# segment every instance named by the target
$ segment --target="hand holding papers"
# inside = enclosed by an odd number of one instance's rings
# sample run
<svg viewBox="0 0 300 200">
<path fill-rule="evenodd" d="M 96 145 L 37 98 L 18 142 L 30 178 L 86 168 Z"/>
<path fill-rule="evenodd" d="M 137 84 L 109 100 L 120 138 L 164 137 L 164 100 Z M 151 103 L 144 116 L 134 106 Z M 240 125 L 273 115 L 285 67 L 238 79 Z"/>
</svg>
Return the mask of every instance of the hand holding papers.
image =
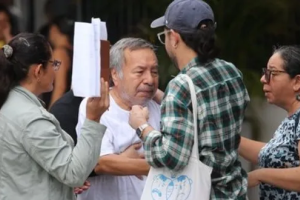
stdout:
<svg viewBox="0 0 300 200">
<path fill-rule="evenodd" d="M 105 69 L 105 74 L 104 79 L 108 82 L 107 74 L 109 71 L 108 67 L 109 63 L 109 43 L 107 40 L 107 33 L 106 26 L 105 22 L 101 22 L 98 18 L 96 19 L 92 19 L 92 23 L 88 23 L 78 22 L 75 23 L 74 38 L 73 70 L 72 73 L 72 86 L 75 96 L 84 97 L 101 97 L 100 90 L 101 84 L 100 86 L 101 69 Z M 104 57 L 100 57 L 103 53 Z M 101 66 L 103 62 L 104 66 Z"/>
</svg>

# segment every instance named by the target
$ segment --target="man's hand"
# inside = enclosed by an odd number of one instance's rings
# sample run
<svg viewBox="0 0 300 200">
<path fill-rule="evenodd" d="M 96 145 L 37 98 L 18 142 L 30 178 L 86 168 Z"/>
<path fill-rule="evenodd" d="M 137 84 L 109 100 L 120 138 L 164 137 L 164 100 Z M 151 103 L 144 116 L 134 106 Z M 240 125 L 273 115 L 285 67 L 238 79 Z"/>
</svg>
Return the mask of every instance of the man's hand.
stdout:
<svg viewBox="0 0 300 200">
<path fill-rule="evenodd" d="M 144 154 L 138 152 L 138 150 L 142 147 L 142 143 L 141 142 L 139 143 L 133 144 L 130 146 L 124 151 L 120 154 L 120 155 L 130 158 L 136 158 L 134 159 L 144 158 Z"/>
<path fill-rule="evenodd" d="M 259 175 L 261 170 L 259 169 L 252 171 L 248 173 L 248 188 L 250 188 L 258 186 L 260 184 Z"/>
<path fill-rule="evenodd" d="M 153 100 L 158 104 L 161 104 L 164 94 L 164 92 L 163 92 L 159 89 L 157 89 L 157 90 L 154 97 L 153 96 Z"/>
<path fill-rule="evenodd" d="M 110 104 L 109 99 L 109 90 L 108 83 L 103 80 L 105 79 L 101 78 L 101 97 L 92 97 L 88 98 L 86 106 L 86 116 L 87 118 L 96 122 L 99 123 L 102 114 L 108 110 Z"/>
<path fill-rule="evenodd" d="M 85 191 L 89 189 L 90 185 L 90 182 L 86 181 L 85 181 L 84 185 L 82 187 L 78 187 L 74 188 L 74 193 L 76 194 L 80 194 Z"/>
<path fill-rule="evenodd" d="M 147 107 L 143 107 L 138 105 L 134 105 L 136 106 L 133 106 L 130 112 L 129 118 L 129 122 L 130 126 L 134 129 L 136 129 L 140 126 L 146 123 L 148 123 L 147 122 L 149 118 L 149 112 Z"/>
<path fill-rule="evenodd" d="M 137 143 L 130 146 L 123 152 L 119 155 L 124 156 L 129 158 L 140 159 L 144 159 L 144 154 L 142 153 L 138 153 L 138 150 L 142 147 L 142 143 L 140 142 L 141 143 Z M 141 175 L 136 175 L 136 176 L 138 179 L 143 180 L 143 176 Z"/>
</svg>

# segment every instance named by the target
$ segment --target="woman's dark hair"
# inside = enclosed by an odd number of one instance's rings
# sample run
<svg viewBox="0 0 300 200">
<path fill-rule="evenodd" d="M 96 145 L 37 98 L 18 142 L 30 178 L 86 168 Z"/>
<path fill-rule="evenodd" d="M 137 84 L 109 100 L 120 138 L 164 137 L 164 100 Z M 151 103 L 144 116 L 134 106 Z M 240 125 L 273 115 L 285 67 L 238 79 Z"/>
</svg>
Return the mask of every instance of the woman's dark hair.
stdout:
<svg viewBox="0 0 300 200">
<path fill-rule="evenodd" d="M 4 48 L 0 49 L 0 109 L 5 102 L 11 89 L 20 83 L 20 81 L 24 80 L 27 76 L 29 69 L 32 64 L 43 64 L 44 69 L 47 65 L 45 64 L 50 60 L 51 56 L 51 50 L 50 45 L 46 39 L 42 35 L 38 34 L 30 33 L 20 33 L 13 38 L 8 44 L 8 47 L 11 47 L 13 51 L 9 56 L 4 54 Z"/>
<path fill-rule="evenodd" d="M 297 75 L 300 75 L 300 48 L 299 46 L 287 45 L 288 46 L 284 46 L 274 47 L 274 51 L 273 54 L 278 53 L 282 58 L 284 63 L 283 67 L 286 72 L 288 73 L 291 78 L 293 78 Z"/>
<path fill-rule="evenodd" d="M 73 44 L 74 32 L 75 21 L 66 16 L 57 16 L 59 17 L 55 17 L 50 23 L 50 27 L 52 25 L 58 26 L 57 27 L 61 33 L 67 35 L 68 39 L 70 44 Z"/>
<path fill-rule="evenodd" d="M 196 31 L 193 33 L 183 33 L 179 32 L 180 35 L 185 44 L 196 52 L 198 56 L 200 62 L 204 64 L 216 58 L 217 54 L 217 50 L 215 44 L 215 24 L 213 21 L 209 20 L 203 20 L 198 26 Z"/>
</svg>

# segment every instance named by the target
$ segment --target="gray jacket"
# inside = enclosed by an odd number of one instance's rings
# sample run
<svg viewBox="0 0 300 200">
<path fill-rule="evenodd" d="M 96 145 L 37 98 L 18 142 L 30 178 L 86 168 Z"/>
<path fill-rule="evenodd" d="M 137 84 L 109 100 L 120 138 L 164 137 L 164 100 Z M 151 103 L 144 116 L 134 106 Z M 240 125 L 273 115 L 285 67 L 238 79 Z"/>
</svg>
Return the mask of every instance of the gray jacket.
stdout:
<svg viewBox="0 0 300 200">
<path fill-rule="evenodd" d="M 0 111 L 0 200 L 70 200 L 75 199 L 72 187 L 81 186 L 96 165 L 99 157 L 102 138 L 105 131 L 106 127 L 98 123 L 86 119 L 81 130 L 81 135 L 75 148 L 72 138 L 66 132 L 62 130 L 58 122 L 53 115 L 46 111 L 37 97 L 22 87 L 17 87 L 11 91 L 7 100 Z"/>
</svg>

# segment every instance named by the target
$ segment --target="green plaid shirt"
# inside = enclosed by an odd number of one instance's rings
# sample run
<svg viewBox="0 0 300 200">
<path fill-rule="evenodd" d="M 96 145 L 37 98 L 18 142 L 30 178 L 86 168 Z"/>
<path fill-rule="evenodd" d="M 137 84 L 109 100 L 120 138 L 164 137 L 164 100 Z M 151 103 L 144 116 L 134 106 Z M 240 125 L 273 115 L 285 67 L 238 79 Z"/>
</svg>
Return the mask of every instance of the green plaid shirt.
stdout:
<svg viewBox="0 0 300 200">
<path fill-rule="evenodd" d="M 196 57 L 168 84 L 161 107 L 161 132 L 157 131 L 152 131 L 145 139 L 144 147 L 145 149 L 145 156 L 150 165 L 154 167 L 165 167 L 176 171 L 185 167 L 188 163 L 192 150 L 194 140 L 193 135 L 193 121 L 192 106 L 189 87 L 187 82 L 181 74 L 187 74 L 192 79 L 195 86 L 198 102 L 198 126 L 199 152 L 200 160 L 207 165 L 213 167 L 212 178 L 212 184 L 211 199 L 226 200 L 246 199 L 247 187 L 247 173 L 242 169 L 240 161 L 238 159 L 238 149 L 245 109 L 250 99 L 246 88 L 243 82 L 241 73 L 233 64 L 216 58 L 213 62 L 208 63 L 204 66 L 200 64 Z"/>
</svg>

